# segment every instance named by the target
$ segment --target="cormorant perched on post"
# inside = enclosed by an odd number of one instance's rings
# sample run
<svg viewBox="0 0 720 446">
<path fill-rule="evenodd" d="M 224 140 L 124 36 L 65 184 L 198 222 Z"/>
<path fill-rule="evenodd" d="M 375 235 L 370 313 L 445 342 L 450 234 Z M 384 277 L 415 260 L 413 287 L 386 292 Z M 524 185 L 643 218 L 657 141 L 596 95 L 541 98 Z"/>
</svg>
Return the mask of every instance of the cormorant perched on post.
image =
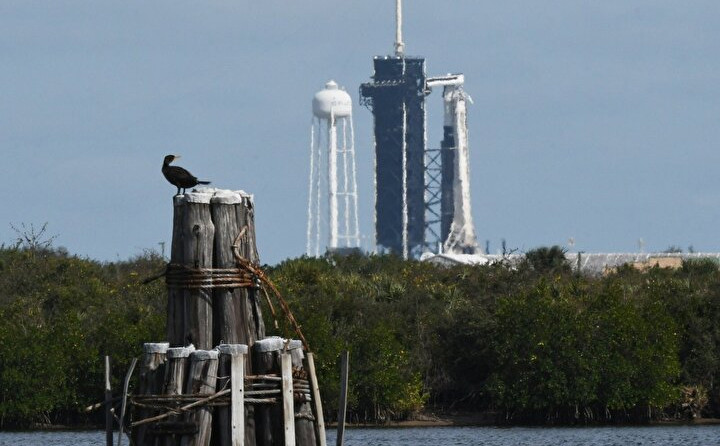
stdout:
<svg viewBox="0 0 720 446">
<path fill-rule="evenodd" d="M 179 158 L 179 155 L 169 155 L 165 156 L 162 168 L 162 173 L 169 182 L 177 187 L 177 194 L 180 194 L 181 188 L 185 194 L 185 189 L 193 187 L 199 184 L 205 185 L 210 184 L 210 181 L 203 181 L 192 175 L 190 172 L 183 168 L 178 166 L 171 166 L 170 163 Z"/>
</svg>

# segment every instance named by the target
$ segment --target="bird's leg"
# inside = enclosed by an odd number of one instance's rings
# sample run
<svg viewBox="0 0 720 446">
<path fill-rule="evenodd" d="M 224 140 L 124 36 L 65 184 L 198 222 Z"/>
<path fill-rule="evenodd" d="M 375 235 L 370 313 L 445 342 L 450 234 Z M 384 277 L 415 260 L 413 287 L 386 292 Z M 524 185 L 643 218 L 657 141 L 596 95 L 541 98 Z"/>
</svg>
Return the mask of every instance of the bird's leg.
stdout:
<svg viewBox="0 0 720 446">
<path fill-rule="evenodd" d="M 180 189 L 182 188 L 178 187 L 177 186 L 177 191 L 176 195 L 180 195 Z"/>
</svg>

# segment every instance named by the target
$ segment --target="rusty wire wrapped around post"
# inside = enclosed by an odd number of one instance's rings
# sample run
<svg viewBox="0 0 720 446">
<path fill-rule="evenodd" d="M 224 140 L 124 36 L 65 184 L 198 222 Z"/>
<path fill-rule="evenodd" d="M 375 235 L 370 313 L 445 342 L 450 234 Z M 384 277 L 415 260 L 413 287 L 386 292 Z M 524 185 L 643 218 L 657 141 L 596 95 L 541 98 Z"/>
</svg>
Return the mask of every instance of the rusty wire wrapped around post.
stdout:
<svg viewBox="0 0 720 446">
<path fill-rule="evenodd" d="M 194 268 L 179 264 L 169 263 L 166 268 L 165 275 L 165 280 L 167 288 L 185 289 L 237 288 L 254 287 L 255 281 L 251 274 L 240 268 L 227 268 L 223 269 L 209 268 Z"/>
<path fill-rule="evenodd" d="M 287 303 L 282 296 L 273 283 L 259 266 L 253 264 L 248 260 L 241 256 L 239 249 L 239 244 L 240 240 L 244 235 L 246 231 L 246 226 L 239 233 L 232 246 L 233 252 L 237 265 L 241 268 L 245 270 L 262 285 L 270 289 L 277 300 L 287 319 L 304 345 L 306 351 L 311 352 L 309 345 L 302 332 Z M 268 297 L 268 302 L 274 315 L 274 309 Z"/>
<path fill-rule="evenodd" d="M 311 352 L 309 345 L 302 332 L 287 303 L 275 286 L 261 268 L 240 255 L 239 248 L 239 241 L 245 234 L 248 228 L 244 227 L 237 236 L 232 248 L 238 268 L 194 268 L 180 264 L 174 263 L 167 264 L 165 272 L 157 276 L 147 279 L 142 283 L 148 283 L 160 277 L 165 276 L 166 286 L 171 289 L 200 289 L 223 288 L 262 288 L 272 313 L 275 317 L 275 310 L 266 290 L 269 289 L 277 300 L 287 319 L 302 342 L 307 352 Z"/>
</svg>

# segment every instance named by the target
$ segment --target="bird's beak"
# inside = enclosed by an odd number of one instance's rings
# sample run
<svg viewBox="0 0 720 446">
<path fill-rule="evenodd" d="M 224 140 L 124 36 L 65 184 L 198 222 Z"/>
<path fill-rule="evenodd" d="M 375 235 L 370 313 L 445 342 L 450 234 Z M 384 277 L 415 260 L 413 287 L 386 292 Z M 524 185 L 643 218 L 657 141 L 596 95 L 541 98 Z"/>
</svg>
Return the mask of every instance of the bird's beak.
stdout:
<svg viewBox="0 0 720 446">
<path fill-rule="evenodd" d="M 179 155 L 173 155 L 174 157 L 174 159 L 179 159 L 182 157 Z"/>
</svg>

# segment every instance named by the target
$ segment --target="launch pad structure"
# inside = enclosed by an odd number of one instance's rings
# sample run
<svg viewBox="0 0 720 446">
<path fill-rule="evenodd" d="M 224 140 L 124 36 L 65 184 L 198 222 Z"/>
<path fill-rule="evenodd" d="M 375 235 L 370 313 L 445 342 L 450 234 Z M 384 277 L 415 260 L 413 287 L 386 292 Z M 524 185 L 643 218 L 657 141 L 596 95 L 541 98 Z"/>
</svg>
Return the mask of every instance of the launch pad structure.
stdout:
<svg viewBox="0 0 720 446">
<path fill-rule="evenodd" d="M 478 250 L 471 210 L 469 175 L 469 154 L 466 105 L 470 99 L 463 89 L 464 75 L 458 74 L 427 78 L 424 57 L 407 57 L 404 53 L 405 44 L 402 39 L 402 0 L 396 0 L 396 38 L 394 56 L 374 56 L 374 74 L 371 82 L 360 85 L 360 102 L 372 111 L 374 119 L 375 165 L 375 189 L 376 193 L 375 214 L 376 246 L 379 252 L 392 252 L 407 258 L 419 258 L 423 252 L 441 253 L 446 252 L 472 254 Z M 427 142 L 425 97 L 431 93 L 433 87 L 443 87 L 444 118 L 443 137 L 440 149 L 429 149 Z"/>
<path fill-rule="evenodd" d="M 399 254 L 406 258 L 419 256 L 425 247 L 425 149 L 426 143 L 425 120 L 425 59 L 418 57 L 406 57 L 402 55 L 375 57 L 373 82 L 362 84 L 360 88 L 361 104 L 370 107 L 374 116 L 376 206 L 375 210 L 376 244 L 380 252 L 387 251 Z"/>
</svg>

